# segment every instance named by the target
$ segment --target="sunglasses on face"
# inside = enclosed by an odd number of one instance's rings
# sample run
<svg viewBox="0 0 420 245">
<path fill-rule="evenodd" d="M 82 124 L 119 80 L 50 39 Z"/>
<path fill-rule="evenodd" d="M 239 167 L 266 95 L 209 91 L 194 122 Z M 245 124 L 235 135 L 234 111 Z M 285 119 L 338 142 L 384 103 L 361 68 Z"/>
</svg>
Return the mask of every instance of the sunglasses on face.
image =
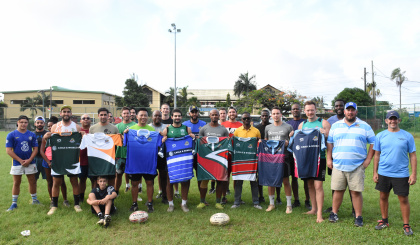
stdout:
<svg viewBox="0 0 420 245">
<path fill-rule="evenodd" d="M 90 118 L 88 117 L 83 117 L 80 119 L 85 120 L 90 120 Z"/>
<path fill-rule="evenodd" d="M 244 120 L 250 120 L 250 117 L 243 117 L 245 118 L 241 118 Z"/>
</svg>

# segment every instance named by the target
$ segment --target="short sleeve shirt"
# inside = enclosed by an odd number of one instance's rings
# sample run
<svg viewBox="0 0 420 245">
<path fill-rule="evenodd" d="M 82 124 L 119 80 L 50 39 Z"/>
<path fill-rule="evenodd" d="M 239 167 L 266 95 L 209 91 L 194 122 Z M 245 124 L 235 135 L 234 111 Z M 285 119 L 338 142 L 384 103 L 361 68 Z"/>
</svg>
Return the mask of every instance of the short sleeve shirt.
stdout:
<svg viewBox="0 0 420 245">
<path fill-rule="evenodd" d="M 261 138 L 261 135 L 259 130 L 252 126 L 247 130 L 242 126 L 235 130 L 234 135 L 234 136 L 244 138 L 249 138 L 253 137 L 257 138 Z"/>
<path fill-rule="evenodd" d="M 35 133 L 31 132 L 32 131 L 27 131 L 24 133 L 19 132 L 18 130 L 14 130 L 7 135 L 6 140 L 6 148 L 12 148 L 14 153 L 19 157 L 24 160 L 28 159 L 32 156 L 33 147 L 38 147 L 38 144 L 37 139 Z M 20 166 L 21 164 L 17 161 L 13 159 L 13 166 Z M 35 163 L 35 159 L 31 163 Z"/>
</svg>

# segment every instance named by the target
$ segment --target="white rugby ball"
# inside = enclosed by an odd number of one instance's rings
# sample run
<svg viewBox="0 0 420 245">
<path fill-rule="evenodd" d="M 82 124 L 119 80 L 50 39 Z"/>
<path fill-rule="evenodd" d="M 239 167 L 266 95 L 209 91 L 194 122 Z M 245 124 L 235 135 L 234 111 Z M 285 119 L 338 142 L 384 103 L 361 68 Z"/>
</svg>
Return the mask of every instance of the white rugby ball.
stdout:
<svg viewBox="0 0 420 245">
<path fill-rule="evenodd" d="M 140 223 L 144 222 L 148 220 L 148 213 L 144 211 L 134 211 L 129 217 L 130 222 L 136 223 Z"/>
<path fill-rule="evenodd" d="M 230 219 L 228 215 L 224 213 L 216 213 L 210 217 L 210 223 L 213 225 L 220 225 L 218 226 L 227 225 L 225 224 L 229 223 Z"/>
</svg>

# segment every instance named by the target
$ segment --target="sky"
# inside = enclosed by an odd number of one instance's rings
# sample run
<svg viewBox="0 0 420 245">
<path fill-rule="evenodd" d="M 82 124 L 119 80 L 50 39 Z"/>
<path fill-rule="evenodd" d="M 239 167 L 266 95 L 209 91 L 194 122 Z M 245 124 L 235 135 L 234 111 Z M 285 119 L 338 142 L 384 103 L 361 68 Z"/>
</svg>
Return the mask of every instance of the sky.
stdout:
<svg viewBox="0 0 420 245">
<path fill-rule="evenodd" d="M 376 98 L 399 105 L 399 94 L 397 86 L 389 78 L 393 69 L 400 67 L 408 79 L 402 86 L 402 103 L 420 103 L 420 48 L 420 2 L 408 0 L 392 1 L 387 0 L 375 1 L 330 1 L 312 0 L 294 1 L 272 0 L 199 0 L 127 0 L 123 1 L 101 0 L 49 0 L 31 1 L 0 1 L 0 91 L 10 91 L 48 88 L 53 85 L 73 89 L 103 91 L 121 96 L 126 80 L 136 73 L 139 83 L 146 84 L 164 93 L 174 86 L 175 34 L 167 32 L 173 22 L 181 32 L 176 34 L 176 75 L 177 87 L 187 86 L 191 89 L 232 89 L 241 72 L 255 75 L 258 89 L 268 84 L 285 91 L 294 91 L 309 98 L 320 96 L 330 106 L 333 98 L 346 87 L 364 88 L 363 69 L 367 69 L 367 81 L 372 82 L 372 60 L 374 77 L 383 96 Z"/>
</svg>

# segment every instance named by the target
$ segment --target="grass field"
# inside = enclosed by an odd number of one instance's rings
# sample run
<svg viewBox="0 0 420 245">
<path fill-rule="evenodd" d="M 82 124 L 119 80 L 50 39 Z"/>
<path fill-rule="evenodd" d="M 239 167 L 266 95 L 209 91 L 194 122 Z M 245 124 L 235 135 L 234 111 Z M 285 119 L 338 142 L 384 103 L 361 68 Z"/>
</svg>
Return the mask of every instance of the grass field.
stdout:
<svg viewBox="0 0 420 245">
<path fill-rule="evenodd" d="M 35 206 L 29 205 L 30 196 L 26 178 L 22 178 L 21 192 L 18 202 L 19 208 L 12 212 L 4 212 L 11 204 L 12 177 L 9 173 L 11 159 L 5 152 L 5 144 L 6 132 L 0 132 L 0 165 L 0 221 L 0 244 L 81 244 L 96 243 L 119 244 L 262 244 L 366 244 L 420 244 L 420 230 L 419 183 L 412 187 L 410 192 L 411 214 L 411 225 L 415 234 L 407 238 L 403 233 L 399 204 L 396 196 L 391 194 L 389 212 L 390 228 L 378 232 L 374 228 L 380 218 L 379 195 L 372 180 L 372 163 L 366 171 L 363 214 L 365 226 L 360 228 L 354 226 L 349 197 L 346 195 L 339 213 L 339 222 L 335 224 L 327 222 L 328 214 L 324 214 L 325 221 L 320 224 L 315 223 L 317 217 L 305 215 L 306 209 L 302 207 L 294 209 L 292 214 L 285 215 L 285 204 L 278 206 L 276 210 L 269 213 L 265 212 L 268 203 L 263 204 L 263 210 L 253 209 L 249 185 L 245 182 L 243 197 L 246 204 L 234 210 L 229 207 L 233 204 L 233 194 L 228 197 L 228 204 L 223 212 L 230 216 L 231 222 L 223 227 L 210 226 L 209 219 L 212 214 L 219 212 L 214 206 L 215 194 L 206 196 L 210 206 L 201 211 L 195 208 L 199 201 L 196 179 L 192 180 L 189 201 L 190 212 L 186 214 L 181 211 L 179 199 L 175 201 L 175 212 L 166 213 L 167 206 L 155 200 L 155 212 L 149 215 L 149 220 L 143 224 L 133 224 L 128 221 L 131 195 L 122 191 L 115 202 L 118 210 L 112 217 L 112 222 L 108 230 L 95 225 L 97 217 L 91 214 L 89 205 L 82 203 L 83 212 L 77 214 L 73 208 L 62 207 L 62 199 L 60 195 L 58 211 L 52 216 L 46 216 L 49 209 L 49 199 L 45 179 L 38 182 L 38 197 L 44 206 Z M 324 183 L 325 197 L 324 209 L 331 206 L 330 176 Z M 299 181 L 301 202 L 304 200 L 303 182 Z M 66 176 L 70 203 L 73 203 L 70 184 Z M 19 233 L 24 230 L 31 230 L 30 237 L 24 237 Z M 145 210 L 144 201 L 139 204 L 140 209 Z M 267 188 L 263 191 L 268 202 Z M 286 200 L 282 190 L 282 199 L 284 204 Z M 416 139 L 417 146 L 420 146 L 420 139 Z M 146 199 L 144 193 L 141 198 Z M 232 183 L 230 189 L 233 190 Z"/>
</svg>

